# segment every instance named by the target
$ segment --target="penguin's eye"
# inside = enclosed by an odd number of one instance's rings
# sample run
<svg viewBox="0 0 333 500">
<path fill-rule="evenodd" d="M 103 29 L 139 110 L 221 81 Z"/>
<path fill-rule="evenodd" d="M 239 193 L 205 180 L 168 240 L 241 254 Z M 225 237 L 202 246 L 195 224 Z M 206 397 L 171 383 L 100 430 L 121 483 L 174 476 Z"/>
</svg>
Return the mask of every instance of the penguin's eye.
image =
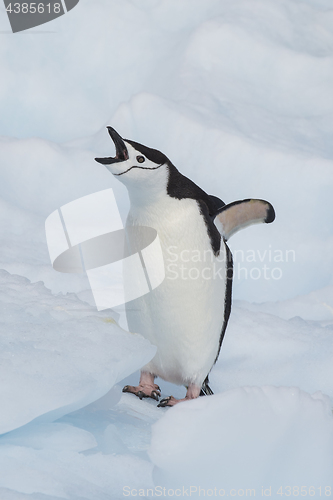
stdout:
<svg viewBox="0 0 333 500">
<path fill-rule="evenodd" d="M 143 163 L 145 160 L 146 159 L 142 156 L 137 156 L 136 159 L 138 163 Z"/>
</svg>

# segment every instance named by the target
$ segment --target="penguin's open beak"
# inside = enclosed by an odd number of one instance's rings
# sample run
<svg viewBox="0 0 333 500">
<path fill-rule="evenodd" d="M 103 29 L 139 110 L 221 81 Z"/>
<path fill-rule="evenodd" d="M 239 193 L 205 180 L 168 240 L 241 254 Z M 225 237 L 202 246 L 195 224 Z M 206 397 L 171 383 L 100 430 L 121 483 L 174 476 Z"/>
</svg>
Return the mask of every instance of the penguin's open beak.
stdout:
<svg viewBox="0 0 333 500">
<path fill-rule="evenodd" d="M 99 158 L 95 158 L 96 161 L 104 165 L 109 165 L 113 163 L 125 161 L 129 158 L 128 152 L 125 143 L 121 137 L 112 127 L 108 126 L 107 128 L 110 135 L 115 145 L 116 151 L 116 156 L 114 157 Z"/>
</svg>

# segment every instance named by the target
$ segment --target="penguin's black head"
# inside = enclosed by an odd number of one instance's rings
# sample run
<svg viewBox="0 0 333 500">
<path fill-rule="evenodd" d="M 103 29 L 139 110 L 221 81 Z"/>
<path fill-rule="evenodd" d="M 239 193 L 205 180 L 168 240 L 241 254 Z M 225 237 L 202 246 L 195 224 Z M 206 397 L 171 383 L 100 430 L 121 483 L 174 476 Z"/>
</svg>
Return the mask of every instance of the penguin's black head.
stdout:
<svg viewBox="0 0 333 500">
<path fill-rule="evenodd" d="M 110 172 L 126 184 L 129 180 L 140 181 L 146 180 L 151 176 L 152 171 L 163 170 L 170 163 L 167 157 L 159 151 L 130 140 L 124 139 L 111 127 L 107 127 L 109 133 L 114 143 L 116 150 L 116 157 L 95 158 L 96 161 L 106 166 Z"/>
</svg>

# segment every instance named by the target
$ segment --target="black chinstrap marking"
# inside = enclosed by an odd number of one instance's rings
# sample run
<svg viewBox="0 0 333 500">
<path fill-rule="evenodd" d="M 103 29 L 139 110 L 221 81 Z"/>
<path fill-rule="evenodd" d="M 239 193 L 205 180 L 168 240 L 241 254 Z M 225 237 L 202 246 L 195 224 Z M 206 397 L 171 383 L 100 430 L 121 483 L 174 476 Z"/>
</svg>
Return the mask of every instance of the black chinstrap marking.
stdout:
<svg viewBox="0 0 333 500">
<path fill-rule="evenodd" d="M 128 169 L 125 171 L 119 174 L 112 174 L 116 176 L 120 176 L 124 174 L 125 174 L 131 170 L 135 168 L 139 169 L 154 170 L 155 170 L 161 167 L 163 164 L 151 168 L 147 167 L 133 166 Z"/>
</svg>

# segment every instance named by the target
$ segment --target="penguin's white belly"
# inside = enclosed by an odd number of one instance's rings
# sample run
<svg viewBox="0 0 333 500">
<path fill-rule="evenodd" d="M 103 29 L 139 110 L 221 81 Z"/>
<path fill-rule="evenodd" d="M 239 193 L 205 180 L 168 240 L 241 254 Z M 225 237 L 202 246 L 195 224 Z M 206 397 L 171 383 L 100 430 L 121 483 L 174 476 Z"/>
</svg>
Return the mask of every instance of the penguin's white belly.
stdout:
<svg viewBox="0 0 333 500">
<path fill-rule="evenodd" d="M 162 284 L 150 293 L 131 302 L 126 307 L 127 317 L 130 330 L 141 334 L 157 347 L 157 354 L 143 369 L 173 383 L 188 385 L 192 383 L 201 385 L 213 365 L 218 352 L 220 335 L 224 319 L 224 304 L 226 284 L 226 272 L 225 247 L 222 243 L 219 257 L 214 256 L 204 219 L 195 200 L 187 199 L 181 200 L 165 197 L 161 203 L 147 207 L 131 207 L 127 225 L 142 225 L 155 228 L 158 232 L 164 259 L 166 276 Z"/>
</svg>

